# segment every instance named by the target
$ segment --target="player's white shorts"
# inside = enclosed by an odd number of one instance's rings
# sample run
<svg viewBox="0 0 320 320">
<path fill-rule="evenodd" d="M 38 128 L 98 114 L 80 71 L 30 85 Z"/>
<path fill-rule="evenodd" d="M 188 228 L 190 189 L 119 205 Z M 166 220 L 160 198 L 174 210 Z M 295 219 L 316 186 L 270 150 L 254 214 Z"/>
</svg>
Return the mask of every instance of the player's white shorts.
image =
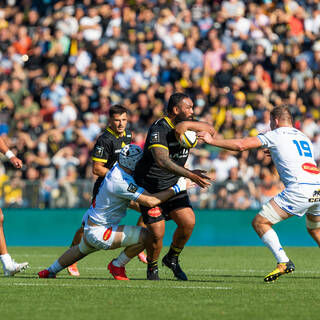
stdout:
<svg viewBox="0 0 320 320">
<path fill-rule="evenodd" d="M 274 200 L 283 210 L 292 215 L 302 216 L 306 213 L 312 215 L 320 215 L 320 184 L 304 184 L 301 183 L 297 184 L 293 184 L 284 189 L 281 193 L 274 197 Z"/>
<path fill-rule="evenodd" d="M 113 242 L 118 228 L 118 225 L 98 226 L 92 226 L 86 225 L 84 231 L 86 241 L 93 247 L 98 249 L 107 250 L 109 249 Z"/>
</svg>

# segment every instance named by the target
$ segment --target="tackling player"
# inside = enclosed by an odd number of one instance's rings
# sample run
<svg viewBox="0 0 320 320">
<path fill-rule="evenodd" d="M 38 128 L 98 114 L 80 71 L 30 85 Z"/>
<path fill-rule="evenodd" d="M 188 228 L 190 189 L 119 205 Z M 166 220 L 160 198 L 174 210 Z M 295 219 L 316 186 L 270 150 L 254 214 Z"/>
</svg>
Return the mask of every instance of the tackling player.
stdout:
<svg viewBox="0 0 320 320">
<path fill-rule="evenodd" d="M 286 188 L 263 206 L 261 211 L 254 218 L 252 224 L 255 230 L 263 242 L 271 251 L 277 261 L 277 267 L 263 279 L 267 282 L 277 280 L 279 276 L 295 271 L 295 265 L 288 257 L 281 245 L 277 235 L 272 226 L 280 221 L 285 220 L 295 215 L 300 216 L 306 215 L 306 223 L 308 231 L 320 247 L 320 171 L 317 167 L 314 158 L 313 147 L 310 139 L 301 132 L 293 127 L 292 117 L 288 107 L 276 107 L 271 112 L 271 117 L 270 126 L 272 130 L 256 137 L 249 137 L 241 139 L 237 139 L 221 140 L 215 139 L 209 134 L 205 132 L 199 133 L 198 137 L 202 139 L 209 144 L 231 150 L 238 151 L 242 151 L 259 147 L 268 148 L 281 180 Z"/>
<path fill-rule="evenodd" d="M 142 151 L 140 147 L 135 145 L 130 144 L 125 146 L 120 153 L 119 160 L 106 175 L 90 208 L 84 216 L 85 220 L 84 235 L 81 240 L 80 244 L 70 248 L 57 260 L 47 269 L 40 271 L 38 274 L 40 278 L 55 278 L 56 274 L 66 267 L 79 260 L 91 253 L 100 249 L 108 250 L 123 247 L 125 248 L 116 259 L 112 260 L 108 265 L 109 271 L 116 280 L 129 280 L 125 272 L 125 265 L 148 245 L 150 245 L 150 241 L 147 229 L 137 226 L 119 225 L 120 221 L 126 214 L 126 210 L 129 204 L 132 200 L 149 207 L 157 205 L 182 191 L 186 190 L 186 181 L 183 177 L 174 185 L 166 190 L 155 194 L 151 194 L 136 184 L 132 176 L 137 162 L 142 156 Z"/>
<path fill-rule="evenodd" d="M 126 129 L 128 120 L 127 113 L 127 109 L 121 105 L 115 105 L 110 108 L 108 127 L 103 134 L 99 136 L 92 153 L 93 166 L 92 173 L 98 176 L 94 186 L 92 199 L 94 199 L 106 174 L 118 159 L 121 148 L 128 144 L 130 144 L 132 139 L 131 130 Z M 80 243 L 83 232 L 83 225 L 76 232 L 72 242 L 71 247 Z M 70 275 L 76 276 L 80 275 L 76 264 L 75 264 L 68 267 L 68 271 Z M 143 251 L 138 256 L 142 262 L 146 263 L 146 258 Z M 137 225 L 144 227 L 145 226 L 140 215 Z M 133 208 L 139 212 L 138 204 Z"/>
<path fill-rule="evenodd" d="M 149 129 L 144 149 L 143 157 L 137 165 L 134 176 L 137 183 L 151 193 L 159 192 L 166 189 L 178 181 L 179 176 L 188 178 L 203 188 L 211 184 L 208 181 L 209 178 L 203 175 L 204 171 L 198 170 L 190 171 L 184 167 L 189 154 L 189 150 L 182 147 L 177 140 L 175 129 L 177 124 L 184 120 L 192 120 L 193 114 L 193 102 L 188 96 L 182 93 L 174 93 L 169 99 L 167 111 L 169 115 L 156 121 Z M 182 280 L 187 280 L 187 276 L 182 270 L 179 264 L 178 258 L 185 245 L 192 233 L 195 223 L 195 216 L 187 192 L 184 191 L 158 206 L 151 208 L 144 206 L 140 206 L 144 222 L 152 236 L 152 247 L 147 250 L 148 269 L 147 270 L 147 279 L 152 280 L 159 280 L 158 271 L 158 259 L 162 246 L 162 242 L 165 230 L 165 220 L 172 219 L 177 225 L 169 251 L 162 260 L 163 264 L 172 270 L 176 278 Z M 214 130 L 210 125 L 200 122 L 195 122 L 193 130 L 200 131 L 207 131 L 214 135 Z"/>
<path fill-rule="evenodd" d="M 12 276 L 17 273 L 24 270 L 28 267 L 28 262 L 21 263 L 17 263 L 13 260 L 8 252 L 6 244 L 4 232 L 3 227 L 4 218 L 1 208 L 0 211 L 0 259 L 2 263 L 3 267 L 4 275 L 7 276 Z M 18 169 L 22 169 L 22 161 L 14 155 L 12 151 L 8 148 L 3 139 L 0 136 L 0 152 L 6 155 L 6 156 L 10 161 L 13 166 Z"/>
</svg>

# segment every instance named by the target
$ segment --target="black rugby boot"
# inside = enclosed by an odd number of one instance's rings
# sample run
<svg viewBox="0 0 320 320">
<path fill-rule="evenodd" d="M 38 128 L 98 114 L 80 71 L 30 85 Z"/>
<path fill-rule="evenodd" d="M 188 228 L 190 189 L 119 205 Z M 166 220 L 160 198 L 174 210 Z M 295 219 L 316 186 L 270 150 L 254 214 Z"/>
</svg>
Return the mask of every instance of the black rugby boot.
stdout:
<svg viewBox="0 0 320 320">
<path fill-rule="evenodd" d="M 147 271 L 147 280 L 160 280 L 158 273 L 158 267 L 153 267 L 155 268 L 148 268 Z"/>
<path fill-rule="evenodd" d="M 187 281 L 188 279 L 186 275 L 181 268 L 178 261 L 178 257 L 169 257 L 168 253 L 167 255 L 164 256 L 162 260 L 162 265 L 166 266 L 167 267 L 173 271 L 174 275 L 178 280 Z"/>
</svg>

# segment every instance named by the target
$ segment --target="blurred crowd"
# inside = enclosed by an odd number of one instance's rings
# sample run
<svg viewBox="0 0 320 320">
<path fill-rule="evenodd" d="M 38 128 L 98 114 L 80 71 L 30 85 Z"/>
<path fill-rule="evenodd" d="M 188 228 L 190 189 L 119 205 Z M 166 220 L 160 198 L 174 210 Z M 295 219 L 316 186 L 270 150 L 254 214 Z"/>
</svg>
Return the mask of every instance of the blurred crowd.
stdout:
<svg viewBox="0 0 320 320">
<path fill-rule="evenodd" d="M 121 103 L 130 110 L 129 119 L 134 142 L 143 146 L 147 129 L 154 120 L 164 115 L 168 99 L 173 92 L 180 91 L 190 95 L 194 102 L 195 117 L 213 124 L 219 134 L 225 138 L 252 136 L 269 129 L 269 112 L 275 106 L 287 104 L 294 115 L 295 126 L 309 136 L 313 143 L 317 161 L 320 155 L 320 1 L 304 0 L 264 1 L 224 0 L 157 0 L 85 0 L 81 1 L 69 0 L 9 0 L 0 2 L 0 132 L 12 149 L 25 163 L 23 171 L 13 171 L 3 157 L 0 167 L 0 196 L 3 206 L 62 207 L 88 206 L 95 177 L 91 173 L 90 152 L 97 137 L 106 127 L 109 109 L 112 104 Z M 190 196 L 196 208 L 218 208 L 255 209 L 283 189 L 270 158 L 261 150 L 236 154 L 202 145 L 192 150 L 188 167 L 206 169 L 215 181 L 209 190 L 195 189 Z"/>
</svg>

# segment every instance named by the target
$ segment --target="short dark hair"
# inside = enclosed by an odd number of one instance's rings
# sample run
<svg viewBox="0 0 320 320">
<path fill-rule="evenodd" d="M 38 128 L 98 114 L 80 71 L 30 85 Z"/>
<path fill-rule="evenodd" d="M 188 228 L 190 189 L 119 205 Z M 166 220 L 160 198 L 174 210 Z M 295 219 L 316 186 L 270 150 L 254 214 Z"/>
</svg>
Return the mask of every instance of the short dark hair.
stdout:
<svg viewBox="0 0 320 320">
<path fill-rule="evenodd" d="M 112 117 L 114 116 L 112 115 L 119 114 L 128 113 L 128 110 L 123 106 L 119 104 L 118 104 L 111 106 L 109 112 L 110 119 Z"/>
<path fill-rule="evenodd" d="M 183 93 L 178 92 L 171 95 L 168 103 L 167 112 L 172 114 L 174 106 L 178 106 L 181 101 L 186 98 L 189 98 L 189 96 Z"/>
<path fill-rule="evenodd" d="M 293 123 L 293 120 L 292 115 L 288 106 L 276 106 L 270 113 L 270 115 L 272 119 L 276 119 Z"/>
</svg>

